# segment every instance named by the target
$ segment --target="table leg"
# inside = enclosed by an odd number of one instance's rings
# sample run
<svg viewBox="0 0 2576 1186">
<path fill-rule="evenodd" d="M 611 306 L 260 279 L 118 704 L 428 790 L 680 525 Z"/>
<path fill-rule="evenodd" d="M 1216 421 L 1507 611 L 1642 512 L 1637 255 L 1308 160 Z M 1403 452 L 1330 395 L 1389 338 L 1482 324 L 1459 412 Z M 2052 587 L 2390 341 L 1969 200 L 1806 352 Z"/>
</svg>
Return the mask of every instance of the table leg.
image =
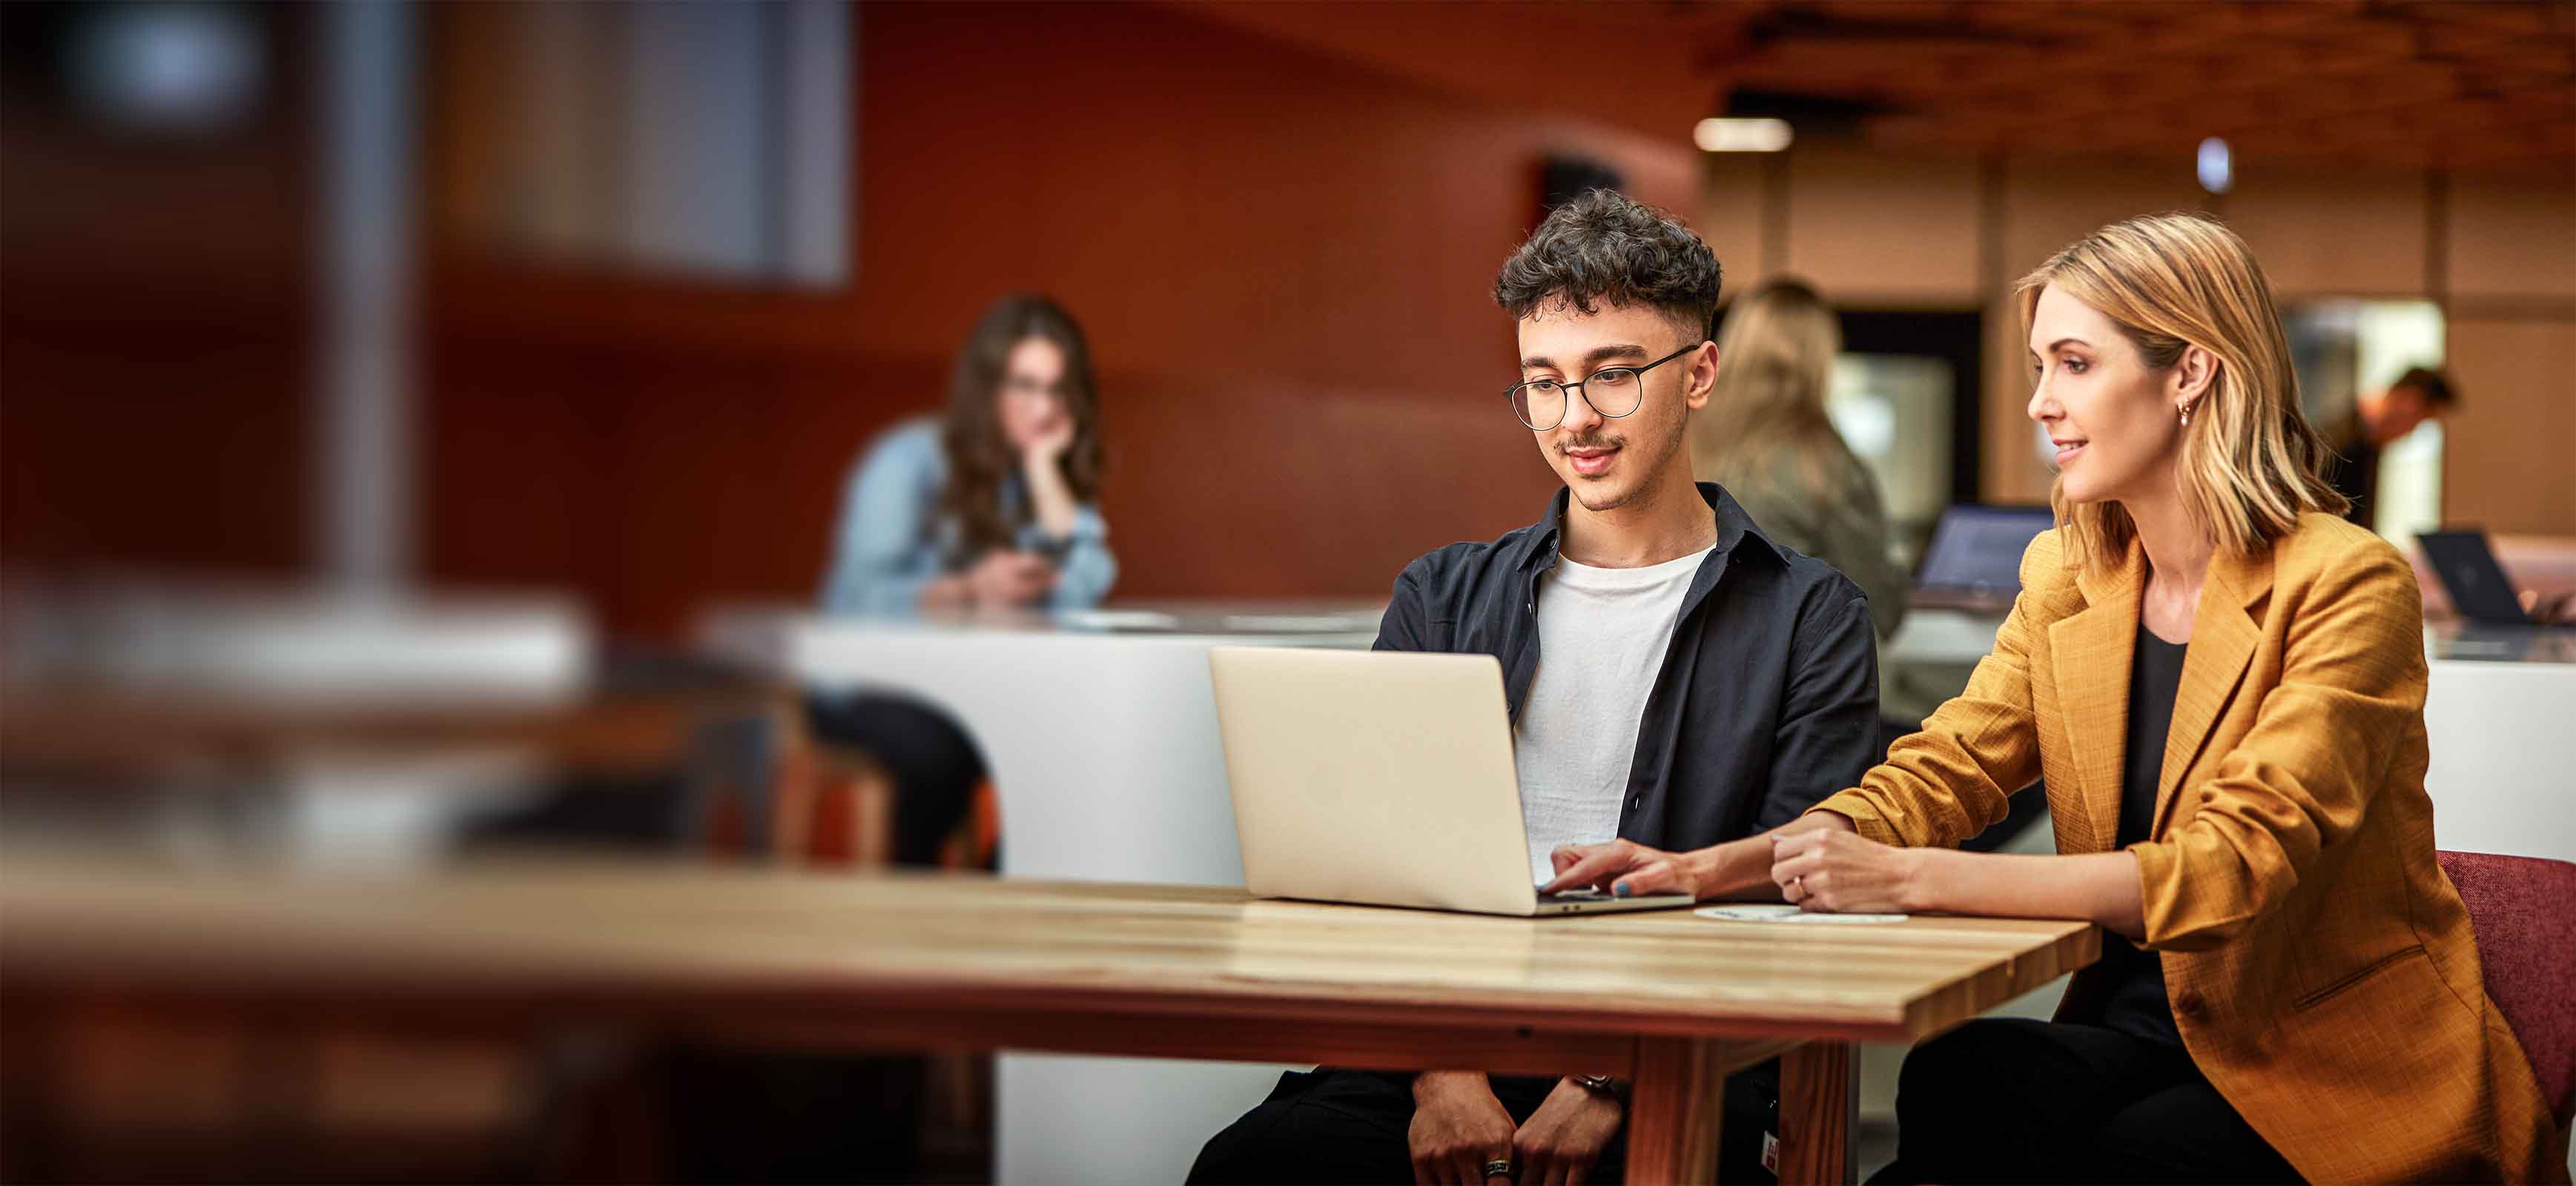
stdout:
<svg viewBox="0 0 2576 1186">
<path fill-rule="evenodd" d="M 1851 1182 L 1854 1169 L 1851 1143 L 1856 1131 L 1857 1050 L 1848 1042 L 1818 1041 L 1801 1045 L 1782 1058 L 1778 1171 L 1779 1182 L 1839 1186 Z"/>
<path fill-rule="evenodd" d="M 1626 1178 L 1633 1183 L 1714 1183 L 1722 1113 L 1723 1077 L 1715 1042 L 1683 1038 L 1643 1038 L 1639 1043 L 1631 1093 Z"/>
</svg>

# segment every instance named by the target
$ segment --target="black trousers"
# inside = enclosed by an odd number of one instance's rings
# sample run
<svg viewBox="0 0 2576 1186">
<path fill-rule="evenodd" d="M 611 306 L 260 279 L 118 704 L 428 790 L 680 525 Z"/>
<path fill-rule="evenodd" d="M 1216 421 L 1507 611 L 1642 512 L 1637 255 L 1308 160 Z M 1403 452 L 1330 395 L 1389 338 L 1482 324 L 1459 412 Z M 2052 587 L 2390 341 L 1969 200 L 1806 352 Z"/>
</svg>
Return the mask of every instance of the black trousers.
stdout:
<svg viewBox="0 0 2576 1186">
<path fill-rule="evenodd" d="M 1329 1068 L 1285 1074 L 1268 1099 L 1207 1142 L 1186 1180 L 1196 1186 L 1270 1186 L 1274 1184 L 1364 1184 L 1413 1182 L 1409 1136 L 1414 1109 L 1412 1074 Z M 1720 1182 L 1759 1183 L 1774 1180 L 1759 1164 L 1763 1133 L 1776 1127 L 1779 1065 L 1774 1061 L 1743 1071 L 1727 1080 L 1725 1121 L 1721 1131 Z M 1526 1122 L 1558 1084 L 1558 1077 L 1494 1075 L 1490 1080 L 1496 1095 L 1516 1124 Z M 1628 1132 L 1623 1125 L 1586 1179 L 1596 1183 L 1622 1181 Z"/>
<path fill-rule="evenodd" d="M 901 1183 L 921 1181 L 920 1145 L 926 1098 L 926 1061 L 918 1056 L 882 1057 L 682 1046 L 664 1055 L 664 1138 L 668 1143 L 670 1181 L 714 1184 Z"/>
<path fill-rule="evenodd" d="M 898 865 L 936 864 L 941 845 L 966 817 L 974 790 L 984 777 L 984 763 L 973 742 L 950 717 L 918 701 L 900 696 L 856 694 L 842 697 L 815 697 L 807 700 L 809 728 L 819 740 L 864 751 L 886 767 L 895 785 L 892 856 Z"/>
<path fill-rule="evenodd" d="M 2185 1049 L 2093 1025 L 2018 1019 L 1975 1020 L 1915 1048 L 1903 1064 L 1898 1093 L 1899 1149 L 1897 1161 L 1872 1179 L 1872 1183 L 2157 1182 L 2295 1183 L 2300 1177 L 2203 1077 Z"/>
</svg>

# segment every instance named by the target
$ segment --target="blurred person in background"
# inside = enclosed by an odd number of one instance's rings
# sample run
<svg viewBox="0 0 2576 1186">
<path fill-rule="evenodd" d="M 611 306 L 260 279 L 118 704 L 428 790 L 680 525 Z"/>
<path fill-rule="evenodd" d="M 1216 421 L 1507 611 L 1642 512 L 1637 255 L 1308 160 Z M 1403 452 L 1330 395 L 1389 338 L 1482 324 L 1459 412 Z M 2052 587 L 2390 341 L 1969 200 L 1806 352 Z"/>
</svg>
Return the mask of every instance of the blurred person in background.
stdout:
<svg viewBox="0 0 2576 1186">
<path fill-rule="evenodd" d="M 985 312 L 957 359 L 945 415 L 902 423 L 879 437 L 853 471 L 822 602 L 827 613 L 905 616 L 922 610 L 1007 611 L 1096 607 L 1117 576 L 1104 522 L 1095 506 L 1103 468 L 1096 391 L 1085 336 L 1067 311 L 1043 297 L 1015 294 Z M 910 698 L 863 693 L 814 701 L 812 725 L 818 740 L 863 752 L 884 767 L 894 783 L 893 858 L 901 864 L 933 864 L 950 835 L 966 817 L 985 767 L 972 742 L 949 718 Z"/>
<path fill-rule="evenodd" d="M 2384 448 L 2412 432 L 2424 422 L 2445 416 L 2457 406 L 2457 393 L 2441 371 L 2417 366 L 2407 371 L 2381 392 L 2357 397 L 2351 411 L 2325 428 L 2324 437 L 2333 455 L 2329 457 L 2325 477 L 2348 501 L 2347 519 L 2366 528 L 2374 527 L 2379 463 Z"/>
<path fill-rule="evenodd" d="M 1493 654 L 1501 663 L 1533 881 L 1547 879 L 1563 846 L 1619 838 L 1706 846 L 1788 822 L 1864 772 L 1876 756 L 1876 647 L 1863 591 L 1823 562 L 1777 546 L 1720 486 L 1694 482 L 1687 437 L 1719 377 L 1719 357 L 1706 335 L 1719 297 L 1720 261 L 1685 225 L 1614 192 L 1595 190 L 1557 208 L 1503 266 L 1492 295 L 1516 319 L 1520 380 L 1506 394 L 1514 415 L 1563 485 L 1540 520 L 1490 542 L 1456 543 L 1422 556 L 1398 574 L 1376 650 Z M 1626 1083 L 1595 1074 L 1532 1076 L 1435 1069 L 1416 1074 L 1325 1067 L 1285 1075 L 1267 1100 L 1207 1142 L 1189 1177 L 1198 1183 L 1617 1181 L 1623 1169 Z M 1763 1182 L 1762 1136 L 1777 1127 L 1777 1061 L 1727 1077 L 1719 1179 Z"/>
<path fill-rule="evenodd" d="M 2023 592 L 1969 685 L 1855 785 L 1771 834 L 1697 853 L 1650 852 L 1624 842 L 1574 851 L 1558 883 L 1715 897 L 1769 888 L 1812 910 L 1924 912 L 2089 920 L 2115 933 L 2069 987 L 2054 1019 L 1977 1019 L 1913 1048 L 1900 1075 L 1898 1159 L 1877 1182 L 2563 1181 L 2565 1145 L 2516 1036 L 2487 994 L 2471 919 L 2433 849 L 2420 588 L 2404 554 L 2339 517 L 2342 499 L 2318 475 L 2326 447 L 2299 412 L 2296 376 L 2271 291 L 2242 240 L 2210 218 L 2166 214 L 2114 224 L 2063 250 L 2018 286 L 2036 387 L 2027 410 L 2057 445 L 2056 529 L 2036 537 L 2022 561 Z M 1974 854 L 1953 847 L 2006 815 L 2007 798 L 2045 773 L 2060 855 Z"/>
<path fill-rule="evenodd" d="M 1814 290 L 1800 281 L 1781 279 L 1764 283 L 1735 302 L 1717 339 L 1721 367 L 1707 409 L 1693 418 L 1690 437 L 1693 469 L 1699 480 L 1722 485 L 1774 542 L 1823 560 L 1857 582 L 1867 595 L 1874 628 L 1881 641 L 1893 635 L 1905 611 L 1909 576 L 1892 557 L 1884 502 L 1872 472 L 1843 441 L 1825 411 L 1832 366 L 1843 345 L 1836 316 Z"/>
<path fill-rule="evenodd" d="M 957 359 L 945 416 L 908 421 L 879 436 L 852 471 L 823 600 L 827 612 L 900 616 L 922 609 L 1092 608 L 1105 597 L 1117 573 L 1096 504 L 1103 467 L 1096 392 L 1085 336 L 1067 311 L 1043 297 L 1015 294 L 986 311 Z"/>
</svg>

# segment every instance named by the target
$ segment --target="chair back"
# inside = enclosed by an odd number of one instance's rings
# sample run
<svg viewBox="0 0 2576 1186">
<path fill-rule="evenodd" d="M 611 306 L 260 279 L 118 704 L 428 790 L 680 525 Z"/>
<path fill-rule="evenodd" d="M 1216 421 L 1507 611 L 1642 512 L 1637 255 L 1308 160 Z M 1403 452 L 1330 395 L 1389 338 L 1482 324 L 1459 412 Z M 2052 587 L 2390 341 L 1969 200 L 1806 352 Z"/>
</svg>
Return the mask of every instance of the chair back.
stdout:
<svg viewBox="0 0 2576 1186">
<path fill-rule="evenodd" d="M 2485 989 L 2520 1041 L 2559 1124 L 2565 1127 L 2576 1110 L 2576 864 L 2537 858 L 2441 850 L 2438 861 L 2468 907 L 2484 969 Z"/>
</svg>

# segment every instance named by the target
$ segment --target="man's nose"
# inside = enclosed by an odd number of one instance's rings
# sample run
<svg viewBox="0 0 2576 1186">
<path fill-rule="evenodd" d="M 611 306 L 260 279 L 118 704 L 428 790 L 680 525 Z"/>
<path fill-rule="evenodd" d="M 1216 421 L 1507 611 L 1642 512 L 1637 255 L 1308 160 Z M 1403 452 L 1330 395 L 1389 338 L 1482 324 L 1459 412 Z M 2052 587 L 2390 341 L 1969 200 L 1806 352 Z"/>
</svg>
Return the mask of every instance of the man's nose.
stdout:
<svg viewBox="0 0 2576 1186">
<path fill-rule="evenodd" d="M 1567 404 L 1561 427 L 1578 435 L 1601 423 L 1605 420 L 1591 404 L 1589 391 L 1583 388 L 1569 388 L 1566 396 Z"/>
</svg>

